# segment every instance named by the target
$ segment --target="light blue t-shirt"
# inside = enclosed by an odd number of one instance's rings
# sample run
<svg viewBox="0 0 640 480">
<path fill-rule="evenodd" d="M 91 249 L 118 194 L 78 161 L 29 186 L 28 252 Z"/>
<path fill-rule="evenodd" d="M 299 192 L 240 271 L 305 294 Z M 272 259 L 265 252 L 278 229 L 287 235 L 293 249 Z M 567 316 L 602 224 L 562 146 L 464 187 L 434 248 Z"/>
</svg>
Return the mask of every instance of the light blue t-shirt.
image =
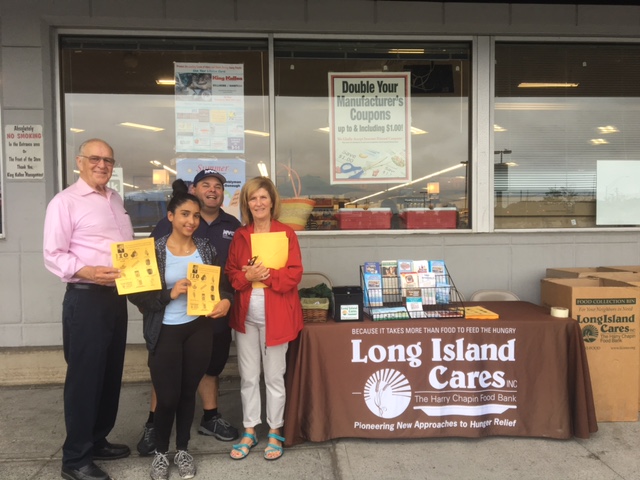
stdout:
<svg viewBox="0 0 640 480">
<path fill-rule="evenodd" d="M 188 263 L 204 263 L 197 249 L 193 254 L 186 256 L 174 256 L 167 247 L 166 252 L 166 259 L 165 280 L 167 288 L 173 288 L 177 281 L 181 280 L 188 277 Z M 187 294 L 182 294 L 177 299 L 173 300 L 166 306 L 164 314 L 163 324 L 170 325 L 177 325 L 189 323 L 199 317 L 187 314 Z"/>
</svg>

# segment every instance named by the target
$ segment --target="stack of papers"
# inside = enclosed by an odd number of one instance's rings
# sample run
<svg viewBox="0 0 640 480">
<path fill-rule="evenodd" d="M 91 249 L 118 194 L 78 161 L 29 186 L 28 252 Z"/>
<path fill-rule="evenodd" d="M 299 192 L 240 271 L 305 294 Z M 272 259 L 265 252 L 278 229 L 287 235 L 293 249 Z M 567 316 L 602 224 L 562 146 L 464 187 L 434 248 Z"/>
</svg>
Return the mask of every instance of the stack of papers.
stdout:
<svg viewBox="0 0 640 480">
<path fill-rule="evenodd" d="M 465 318 L 470 319 L 489 320 L 500 319 L 498 314 L 483 307 L 479 306 L 468 306 L 464 307 L 465 313 Z"/>
</svg>

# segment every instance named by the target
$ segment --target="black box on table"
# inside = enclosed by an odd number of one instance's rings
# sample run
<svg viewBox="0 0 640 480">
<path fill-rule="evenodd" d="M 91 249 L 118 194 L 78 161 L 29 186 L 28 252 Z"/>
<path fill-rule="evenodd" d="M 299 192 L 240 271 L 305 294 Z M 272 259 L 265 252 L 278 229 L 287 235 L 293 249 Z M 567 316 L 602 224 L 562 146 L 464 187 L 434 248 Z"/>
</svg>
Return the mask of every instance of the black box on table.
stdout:
<svg viewBox="0 0 640 480">
<path fill-rule="evenodd" d="M 334 304 L 334 308 L 333 317 L 335 321 L 363 321 L 363 289 L 359 286 L 333 286 Z"/>
</svg>

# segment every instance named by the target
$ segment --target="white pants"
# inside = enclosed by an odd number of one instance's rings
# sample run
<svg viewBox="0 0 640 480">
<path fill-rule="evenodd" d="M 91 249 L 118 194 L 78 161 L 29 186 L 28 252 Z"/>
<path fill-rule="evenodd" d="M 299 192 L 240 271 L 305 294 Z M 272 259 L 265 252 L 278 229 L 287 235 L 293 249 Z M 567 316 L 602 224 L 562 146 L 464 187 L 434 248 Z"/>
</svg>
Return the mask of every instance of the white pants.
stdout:
<svg viewBox="0 0 640 480">
<path fill-rule="evenodd" d="M 272 347 L 265 347 L 265 325 L 246 321 L 245 326 L 246 334 L 236 332 L 236 342 L 239 372 L 241 379 L 241 397 L 243 408 L 243 427 L 252 428 L 261 423 L 261 405 L 260 384 L 261 362 L 263 367 L 266 387 L 266 407 L 267 423 L 271 429 L 277 429 L 282 427 L 284 423 L 284 410 L 286 395 L 284 377 L 286 369 L 286 354 L 288 347 L 288 343 Z"/>
</svg>

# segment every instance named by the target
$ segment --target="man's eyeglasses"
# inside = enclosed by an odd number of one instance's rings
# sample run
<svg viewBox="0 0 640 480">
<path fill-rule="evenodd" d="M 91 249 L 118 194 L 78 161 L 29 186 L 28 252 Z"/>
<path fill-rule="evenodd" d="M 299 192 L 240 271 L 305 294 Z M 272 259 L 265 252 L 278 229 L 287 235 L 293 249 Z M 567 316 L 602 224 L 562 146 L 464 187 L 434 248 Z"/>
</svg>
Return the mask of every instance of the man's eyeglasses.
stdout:
<svg viewBox="0 0 640 480">
<path fill-rule="evenodd" d="M 112 166 L 115 164 L 115 159 L 114 159 L 110 157 L 92 156 L 78 155 L 80 157 L 86 158 L 92 165 L 96 165 L 100 163 L 100 161 L 104 161 L 105 165 Z"/>
</svg>

